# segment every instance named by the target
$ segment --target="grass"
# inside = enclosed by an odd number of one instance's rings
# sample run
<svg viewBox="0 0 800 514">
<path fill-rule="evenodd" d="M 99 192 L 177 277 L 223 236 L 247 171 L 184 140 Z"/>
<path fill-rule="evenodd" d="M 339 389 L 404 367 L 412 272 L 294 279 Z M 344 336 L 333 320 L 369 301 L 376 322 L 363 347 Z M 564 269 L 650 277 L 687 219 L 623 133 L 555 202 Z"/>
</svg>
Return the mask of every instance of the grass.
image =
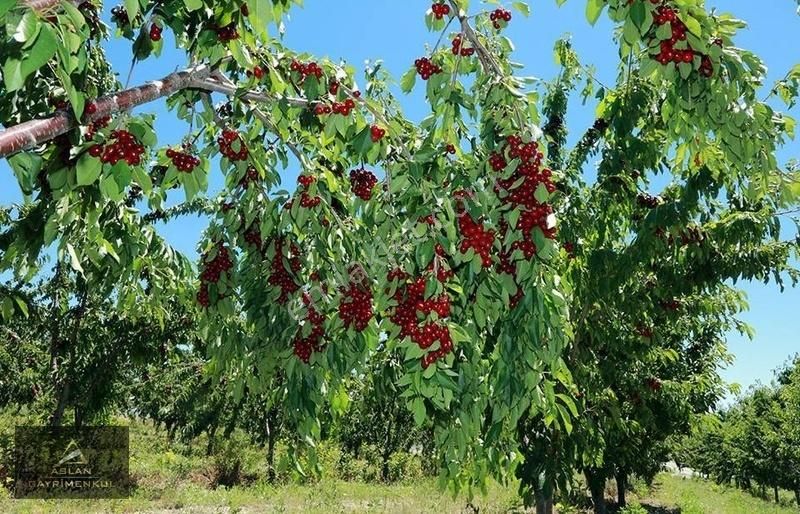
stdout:
<svg viewBox="0 0 800 514">
<path fill-rule="evenodd" d="M 228 488 L 214 486 L 217 460 L 206 455 L 207 438 L 203 437 L 188 445 L 169 441 L 164 433 L 149 424 L 131 423 L 131 474 L 137 485 L 130 498 L 122 500 L 14 500 L 5 488 L 0 487 L 0 513 L 90 513 L 101 512 L 128 513 L 139 512 L 165 514 L 180 513 L 204 514 L 219 513 L 270 513 L 274 512 L 309 513 L 379 512 L 396 513 L 465 513 L 467 504 L 463 496 L 456 499 L 438 489 L 434 479 L 418 474 L 412 479 L 391 485 L 329 478 L 317 483 L 301 485 L 292 482 L 286 474 L 278 485 L 265 484 L 266 467 L 264 451 L 244 440 L 233 439 L 229 442 L 241 460 L 246 479 L 242 485 Z M 639 501 L 649 514 L 799 514 L 800 510 L 785 496 L 780 506 L 755 497 L 747 493 L 700 480 L 687 479 L 661 474 L 650 491 L 643 483 L 636 482 L 635 491 L 629 495 L 632 505 Z M 508 487 L 492 484 L 486 497 L 479 497 L 472 503 L 482 513 L 521 512 L 521 501 L 513 485 Z M 338 457 L 335 447 L 324 453 L 324 469 L 335 469 Z M 563 507 L 561 514 L 583 512 L 579 509 Z M 117 424 L 128 424 L 127 420 L 119 419 Z M 615 492 L 609 488 L 610 498 Z M 643 510 L 629 510 L 641 514 Z"/>
<path fill-rule="evenodd" d="M 788 498 L 782 498 L 782 504 L 778 505 L 753 496 L 741 490 L 722 486 L 707 481 L 696 479 L 686 479 L 666 474 L 661 474 L 657 478 L 652 489 L 646 497 L 639 499 L 643 505 L 652 507 L 650 512 L 655 513 L 694 514 L 797 514 L 800 510 L 796 505 L 789 505 Z"/>
<path fill-rule="evenodd" d="M 413 484 L 387 485 L 334 481 L 305 486 L 295 485 L 271 486 L 256 484 L 245 488 L 239 487 L 210 489 L 190 484 L 182 484 L 162 490 L 138 488 L 133 496 L 124 500 L 61 500 L 13 500 L 8 498 L 0 500 L 0 513 L 62 513 L 117 512 L 122 513 L 143 512 L 154 513 L 181 512 L 199 514 L 223 512 L 253 513 L 270 512 L 325 513 L 366 512 L 415 513 L 425 512 L 463 513 L 466 502 L 461 498 L 454 500 L 440 492 L 433 481 L 424 481 Z M 516 494 L 497 486 L 491 488 L 488 497 L 477 499 L 474 504 L 481 512 L 498 513 L 513 510 L 519 506 Z"/>
</svg>

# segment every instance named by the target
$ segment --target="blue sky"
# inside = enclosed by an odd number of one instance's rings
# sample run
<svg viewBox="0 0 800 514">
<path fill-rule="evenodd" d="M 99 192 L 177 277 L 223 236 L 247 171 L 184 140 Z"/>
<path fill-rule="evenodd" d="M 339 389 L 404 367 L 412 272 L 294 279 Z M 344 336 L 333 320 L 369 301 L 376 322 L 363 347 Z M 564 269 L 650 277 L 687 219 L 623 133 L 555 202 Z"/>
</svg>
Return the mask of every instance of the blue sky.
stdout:
<svg viewBox="0 0 800 514">
<path fill-rule="evenodd" d="M 305 9 L 294 9 L 286 25 L 285 44 L 294 49 L 349 62 L 360 69 L 367 60 L 379 60 L 397 79 L 425 50 L 424 43 L 434 44 L 437 36 L 426 31 L 422 14 L 431 5 L 429 0 L 305 0 Z M 599 81 L 613 84 L 616 76 L 617 50 L 612 38 L 613 25 L 604 18 L 594 27 L 589 26 L 584 17 L 586 0 L 569 0 L 559 9 L 554 0 L 531 0 L 532 16 L 526 19 L 515 13 L 507 32 L 516 45 L 515 61 L 525 65 L 522 74 L 548 79 L 558 73 L 552 57 L 553 42 L 564 34 L 571 34 L 574 46 L 584 63 L 595 65 Z M 796 319 L 800 302 L 800 288 L 780 293 L 775 285 L 744 284 L 752 308 L 741 317 L 755 327 L 757 335 L 753 343 L 733 334 L 729 339 L 731 350 L 737 355 L 736 363 L 724 372 L 725 378 L 746 387 L 758 380 L 769 382 L 772 371 L 800 349 Z M 800 17 L 795 12 L 796 4 L 790 0 L 708 0 L 708 7 L 730 12 L 749 23 L 738 39 L 738 45 L 753 50 L 764 59 L 769 69 L 768 85 L 782 77 L 793 64 L 800 62 L 800 45 L 790 42 L 793 35 L 800 34 Z M 186 65 L 186 57 L 174 50 L 171 35 L 165 32 L 165 49 L 161 57 L 136 65 L 130 85 L 157 78 Z M 162 227 L 162 232 L 176 248 L 193 256 L 205 222 L 198 218 L 184 218 Z M 162 101 L 139 110 L 158 114 L 156 127 L 162 144 L 178 143 L 187 129 L 167 112 Z M 583 106 L 577 101 L 571 105 L 567 125 L 573 128 L 570 141 L 574 141 L 593 120 L 594 105 Z M 130 63 L 130 43 L 120 39 L 109 46 L 108 57 L 124 81 Z M 21 199 L 18 187 L 4 160 L 0 162 L 0 205 Z M 413 119 L 421 119 L 427 112 L 424 100 L 419 89 L 402 99 L 406 114 Z M 800 143 L 793 142 L 779 154 L 782 160 L 800 156 Z M 294 188 L 296 171 L 290 169 L 285 175 L 285 186 Z M 211 189 L 219 189 L 219 183 L 212 180 Z M 479 4 L 478 0 L 472 0 L 474 10 Z M 107 10 L 114 5 L 108 1 Z"/>
</svg>

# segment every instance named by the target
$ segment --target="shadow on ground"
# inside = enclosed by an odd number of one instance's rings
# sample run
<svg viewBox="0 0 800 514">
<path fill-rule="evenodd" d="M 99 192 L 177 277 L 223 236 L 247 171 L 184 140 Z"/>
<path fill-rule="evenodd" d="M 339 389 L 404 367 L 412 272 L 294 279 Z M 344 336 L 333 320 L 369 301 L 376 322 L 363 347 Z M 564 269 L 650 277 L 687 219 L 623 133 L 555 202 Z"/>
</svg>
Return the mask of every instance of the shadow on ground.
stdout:
<svg viewBox="0 0 800 514">
<path fill-rule="evenodd" d="M 650 514 L 681 514 L 682 510 L 678 507 L 670 508 L 672 507 L 666 507 L 659 505 L 653 505 L 645 503 L 641 503 L 642 507 Z"/>
</svg>

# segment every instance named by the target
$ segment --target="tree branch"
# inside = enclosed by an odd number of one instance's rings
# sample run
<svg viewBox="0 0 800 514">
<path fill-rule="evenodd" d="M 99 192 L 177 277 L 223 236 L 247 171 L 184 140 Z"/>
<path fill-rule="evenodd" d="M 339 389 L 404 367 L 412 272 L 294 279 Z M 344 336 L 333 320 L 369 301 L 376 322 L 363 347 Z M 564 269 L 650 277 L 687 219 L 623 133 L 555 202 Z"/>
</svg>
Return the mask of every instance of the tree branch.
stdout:
<svg viewBox="0 0 800 514">
<path fill-rule="evenodd" d="M 101 97 L 94 101 L 97 110 L 91 115 L 86 116 L 84 122 L 88 122 L 145 104 L 191 86 L 193 80 L 205 78 L 212 72 L 208 65 L 199 65 L 181 71 L 175 72 L 159 80 Z M 49 118 L 28 121 L 10 128 L 0 133 L 0 158 L 5 156 L 37 146 L 67 132 L 79 124 L 77 119 L 65 108 Z"/>
<path fill-rule="evenodd" d="M 19 2 L 26 7 L 41 12 L 49 9 L 56 6 L 61 3 L 61 0 L 24 0 Z M 71 4 L 77 5 L 82 2 L 80 0 L 69 0 Z"/>
</svg>

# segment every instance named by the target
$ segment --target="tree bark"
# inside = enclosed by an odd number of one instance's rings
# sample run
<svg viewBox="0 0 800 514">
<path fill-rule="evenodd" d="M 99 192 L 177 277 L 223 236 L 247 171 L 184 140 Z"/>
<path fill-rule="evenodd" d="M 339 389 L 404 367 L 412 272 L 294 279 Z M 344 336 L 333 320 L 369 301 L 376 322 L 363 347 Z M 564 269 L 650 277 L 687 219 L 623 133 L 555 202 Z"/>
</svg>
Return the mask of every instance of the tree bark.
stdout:
<svg viewBox="0 0 800 514">
<path fill-rule="evenodd" d="M 552 490 L 546 491 L 537 487 L 535 490 L 536 510 L 536 514 L 553 514 L 554 510 L 554 502 Z"/>
<path fill-rule="evenodd" d="M 586 469 L 585 474 L 587 485 L 590 491 L 595 514 L 607 514 L 607 510 L 604 491 L 605 491 L 605 476 L 601 471 L 597 470 Z"/>
<path fill-rule="evenodd" d="M 62 422 L 64 413 L 69 399 L 71 386 L 71 382 L 68 380 L 61 384 L 56 407 L 50 419 L 50 425 L 56 427 L 60 426 Z"/>
<path fill-rule="evenodd" d="M 267 463 L 268 467 L 267 476 L 268 483 L 273 484 L 276 479 L 276 472 L 274 462 L 275 447 L 277 438 L 277 427 L 274 418 L 277 412 L 273 409 L 269 409 L 267 416 L 266 424 L 267 434 Z"/>
<path fill-rule="evenodd" d="M 83 122 L 87 123 L 121 111 L 125 111 L 192 86 L 193 81 L 203 79 L 211 75 L 211 69 L 204 64 L 172 73 L 159 80 L 154 81 L 135 87 L 98 98 L 94 102 L 96 109 L 95 113 L 84 118 Z M 67 132 L 79 124 L 69 110 L 64 109 L 49 118 L 28 121 L 12 127 L 0 133 L 0 158 L 5 156 L 37 146 Z"/>
<path fill-rule="evenodd" d="M 627 472 L 623 471 L 618 471 L 616 475 L 617 492 L 618 502 L 618 507 L 622 508 L 626 506 L 626 491 L 628 483 L 627 478 Z"/>
</svg>

